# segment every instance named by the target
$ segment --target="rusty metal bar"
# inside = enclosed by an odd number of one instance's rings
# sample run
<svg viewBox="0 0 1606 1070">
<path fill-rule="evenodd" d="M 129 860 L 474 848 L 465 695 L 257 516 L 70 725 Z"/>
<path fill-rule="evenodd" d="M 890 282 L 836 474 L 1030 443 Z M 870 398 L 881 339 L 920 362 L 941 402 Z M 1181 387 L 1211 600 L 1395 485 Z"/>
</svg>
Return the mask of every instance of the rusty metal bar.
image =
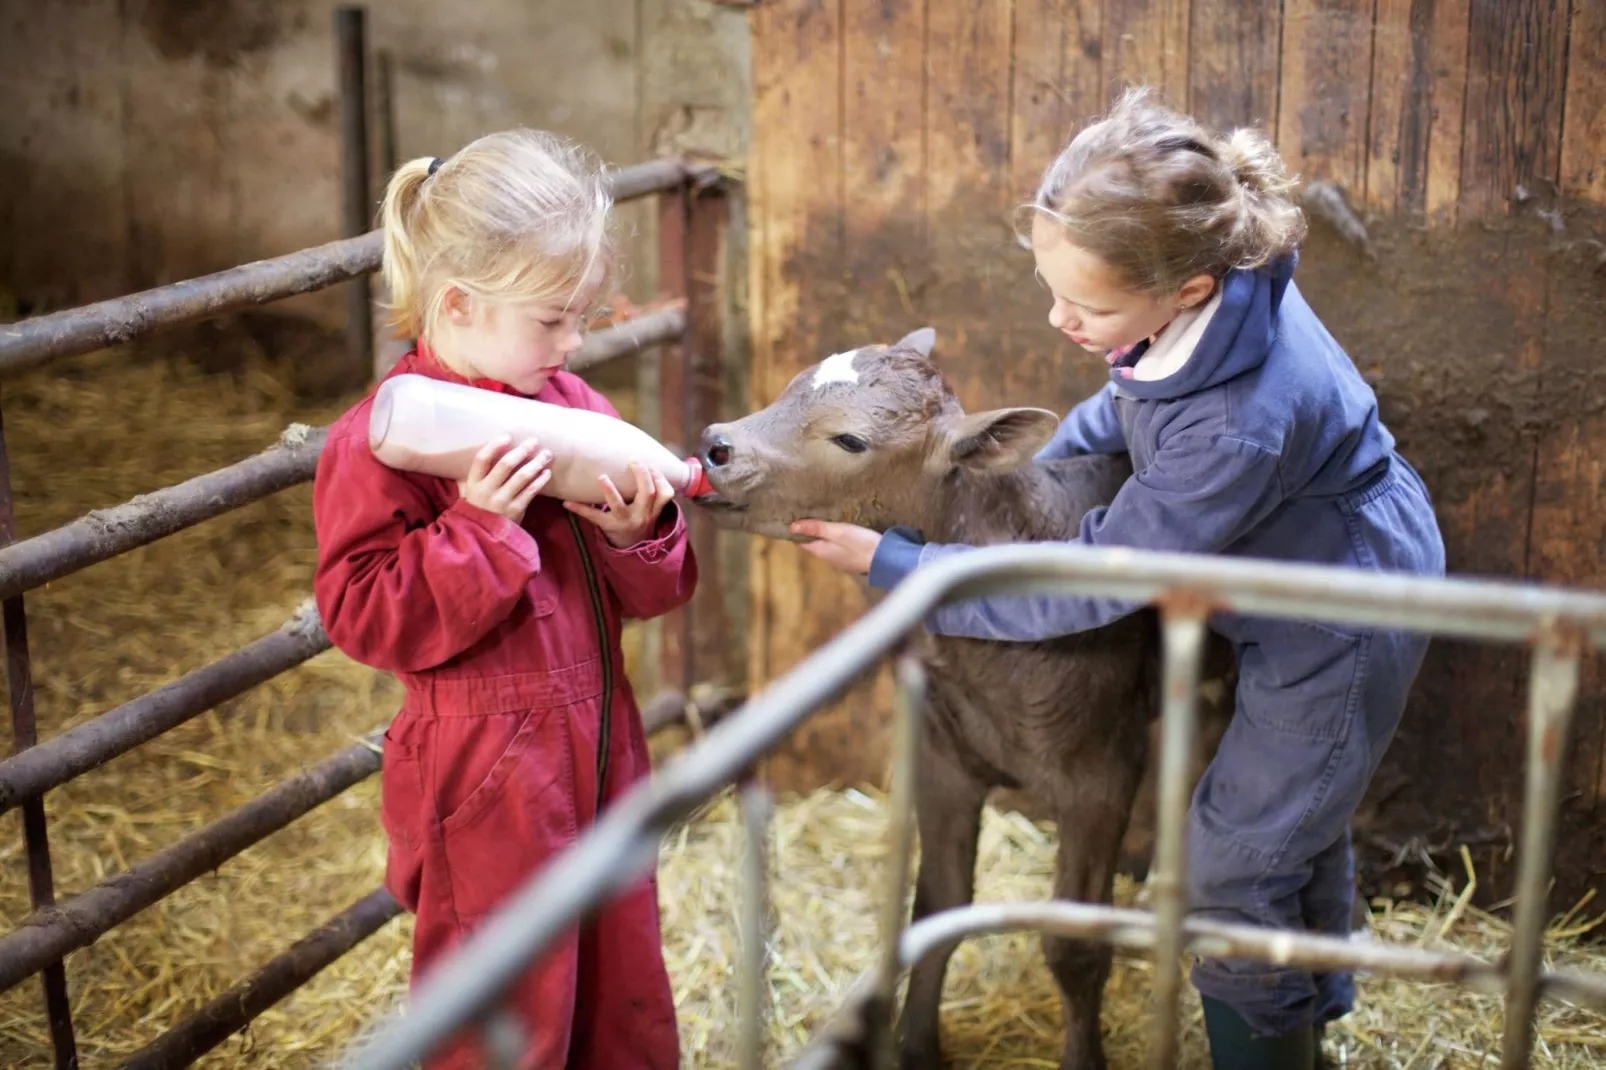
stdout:
<svg viewBox="0 0 1606 1070">
<path fill-rule="evenodd" d="M 722 183 L 706 188 L 688 188 L 685 246 L 688 325 L 681 353 L 684 443 L 696 444 L 707 426 L 724 418 L 727 268 L 725 254 L 732 200 Z M 724 601 L 725 582 L 721 566 L 721 532 L 712 524 L 692 524 L 689 535 L 698 561 L 700 580 L 685 610 L 691 620 L 682 640 L 688 645 L 688 679 L 744 679 L 743 665 L 732 663 L 731 652 L 744 647 L 733 639 Z"/>
<path fill-rule="evenodd" d="M 281 628 L 217 660 L 0 763 L 0 813 L 35 798 L 287 670 L 306 661 L 331 647 L 310 599 Z"/>
<path fill-rule="evenodd" d="M 1155 898 L 1156 930 L 1152 1000 L 1154 1018 L 1149 1063 L 1151 1070 L 1169 1070 L 1177 1064 L 1179 1011 L 1182 986 L 1183 923 L 1186 912 L 1186 856 L 1187 774 L 1197 732 L 1197 698 L 1206 630 L 1206 613 L 1179 600 L 1179 604 L 1167 605 L 1162 620 L 1163 664 L 1162 744 L 1160 757 L 1156 867 L 1149 880 Z"/>
<path fill-rule="evenodd" d="M 374 224 L 374 209 L 371 191 L 369 161 L 366 80 L 366 11 L 360 5 L 342 5 L 333 12 L 337 55 L 340 132 L 342 196 L 341 200 L 343 237 L 354 238 L 367 233 Z M 372 336 L 371 291 L 368 273 L 360 273 L 346 282 L 347 300 L 345 333 L 349 371 L 357 382 L 369 374 L 372 358 Z"/>
<path fill-rule="evenodd" d="M 321 289 L 378 267 L 383 242 L 378 231 L 355 238 L 342 239 L 272 259 L 262 260 L 133 294 L 0 326 L 0 376 L 10 376 L 53 360 L 127 342 L 159 328 Z"/>
<path fill-rule="evenodd" d="M 396 139 L 396 115 L 394 89 L 394 56 L 390 50 L 381 48 L 375 51 L 376 78 L 375 111 L 378 121 L 378 157 L 382 179 L 381 186 L 386 185 L 398 166 Z"/>
<path fill-rule="evenodd" d="M 97 510 L 65 525 L 0 549 L 0 597 L 11 597 L 162 538 L 312 478 L 327 430 L 295 425 L 275 445 L 247 459 L 107 509 Z"/>
<path fill-rule="evenodd" d="M 0 609 L 3 626 L 13 755 L 26 755 L 37 745 L 37 728 L 25 605 L 22 595 L 6 596 Z M 41 984 L 57 1070 L 75 1070 L 77 1063 L 76 1044 L 63 962 L 60 955 L 42 962 Z M 35 799 L 23 808 L 21 816 L 28 863 L 30 901 L 35 912 L 52 909 L 55 900 L 47 821 L 42 800 Z M 0 544 L 12 544 L 16 535 L 15 505 L 7 445 L 0 416 Z"/>
<path fill-rule="evenodd" d="M 0 991 L 5 991 L 52 962 L 95 941 L 106 932 L 201 875 L 216 867 L 379 770 L 382 731 L 375 731 L 362 743 L 348 748 L 280 784 L 221 819 L 71 899 L 58 909 L 38 910 L 0 940 Z"/>
<path fill-rule="evenodd" d="M 379 268 L 383 234 L 375 230 L 358 237 L 342 239 L 270 259 L 262 260 L 121 297 L 0 326 L 0 377 L 10 376 L 53 360 L 127 342 L 162 327 L 318 290 Z M 661 159 L 612 171 L 613 198 L 622 202 L 673 188 L 706 175 L 706 169 L 691 167 L 678 159 Z"/>
<path fill-rule="evenodd" d="M 173 1070 L 189 1066 L 308 981 L 403 911 L 388 891 L 380 887 L 289 947 L 253 976 L 237 984 L 121 1063 L 121 1070 Z"/>
<path fill-rule="evenodd" d="M 579 352 L 569 361 L 568 369 L 576 373 L 633 353 L 647 347 L 673 341 L 681 336 L 687 327 L 685 308 L 670 306 L 654 310 L 590 334 Z"/>
<path fill-rule="evenodd" d="M 1358 585 L 1354 570 L 1329 566 L 1057 544 L 991 546 L 920 569 L 871 610 L 798 664 L 645 784 L 624 795 L 586 834 L 528 880 L 417 989 L 407 1017 L 395 1022 L 349 1064 L 367 1070 L 399 1070 L 429 1052 L 496 1000 L 522 971 L 598 902 L 652 867 L 659 836 L 775 746 L 814 710 L 841 694 L 942 604 L 1007 592 L 1098 595 L 1143 603 L 1189 598 L 1198 613 L 1218 610 L 1522 641 L 1559 627 L 1597 644 L 1606 638 L 1606 596 L 1513 583 L 1376 573 Z M 1241 946 L 1193 940 L 1200 953 L 1291 962 L 1306 936 L 1262 930 Z M 1337 942 L 1341 955 L 1326 962 L 1346 969 L 1377 949 Z M 1544 985 L 1575 992 L 1580 986 L 1547 975 Z"/>
<path fill-rule="evenodd" d="M 657 289 L 660 296 L 679 300 L 687 306 L 689 324 L 689 267 L 687 249 L 690 199 L 686 188 L 659 197 Z M 662 441 L 684 444 L 694 443 L 689 418 L 690 375 L 688 365 L 689 339 L 683 334 L 662 348 L 657 359 L 658 437 Z M 660 639 L 659 656 L 659 677 L 666 686 L 687 687 L 695 677 L 692 662 L 692 628 L 694 608 L 684 604 L 661 617 L 657 624 Z M 698 588 L 707 589 L 707 579 L 700 577 Z M 699 572 L 704 560 L 698 554 Z"/>
<path fill-rule="evenodd" d="M 1547 629 L 1540 637 L 1532 656 L 1528 708 L 1528 745 L 1523 833 L 1519 851 L 1512 943 L 1508 960 L 1509 982 L 1506 993 L 1501 1063 L 1503 1070 L 1525 1070 L 1529 1064 L 1552 874 L 1563 765 L 1579 681 L 1581 643 L 1560 631 Z"/>
</svg>

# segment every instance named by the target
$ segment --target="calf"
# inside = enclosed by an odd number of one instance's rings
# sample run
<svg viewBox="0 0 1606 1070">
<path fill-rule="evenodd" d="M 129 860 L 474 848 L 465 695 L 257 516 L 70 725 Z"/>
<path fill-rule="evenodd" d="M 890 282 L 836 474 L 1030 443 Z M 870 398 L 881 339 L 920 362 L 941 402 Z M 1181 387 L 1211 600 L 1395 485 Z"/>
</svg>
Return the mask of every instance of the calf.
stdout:
<svg viewBox="0 0 1606 1070">
<path fill-rule="evenodd" d="M 788 523 L 806 517 L 860 524 L 878 530 L 909 524 L 933 541 L 976 545 L 1062 539 L 1075 532 L 1085 512 L 1110 501 L 1132 470 L 1125 454 L 1033 463 L 1033 456 L 1057 428 L 1057 417 L 1041 409 L 1013 408 L 966 414 L 929 355 L 936 336 L 928 327 L 891 346 L 873 345 L 831 357 L 796 377 L 772 405 L 733 423 L 710 426 L 703 437 L 702 456 L 716 494 L 700 501 L 721 527 L 789 539 Z M 1156 614 L 1146 609 L 1092 632 L 1036 643 L 1007 643 L 921 635 L 919 649 L 929 675 L 929 715 L 921 746 L 917 816 L 921 847 L 913 914 L 916 918 L 971 902 L 981 814 L 991 789 L 1014 789 L 1056 820 L 1060 836 L 1053 896 L 1085 902 L 1110 902 L 1120 849 L 1148 757 L 1151 726 L 1159 709 L 1159 640 Z M 1110 948 L 1045 935 L 1043 951 L 1062 994 L 1065 1032 L 1062 1070 L 1105 1067 L 1099 1023 L 1102 992 L 1112 964 Z M 948 947 L 911 970 L 899 1040 L 902 1064 L 909 1068 L 941 1065 L 937 1010 L 952 946 Z M 1218 670 L 1231 664 L 1230 649 L 1213 640 L 1208 661 Z"/>
</svg>

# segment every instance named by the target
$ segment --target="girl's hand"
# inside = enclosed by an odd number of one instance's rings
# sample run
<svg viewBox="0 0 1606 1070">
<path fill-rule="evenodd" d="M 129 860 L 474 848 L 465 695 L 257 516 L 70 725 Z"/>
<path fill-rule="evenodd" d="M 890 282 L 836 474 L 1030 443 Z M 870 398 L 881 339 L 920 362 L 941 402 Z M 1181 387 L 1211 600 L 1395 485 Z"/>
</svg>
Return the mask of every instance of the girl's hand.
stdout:
<svg viewBox="0 0 1606 1070">
<path fill-rule="evenodd" d="M 608 475 L 598 477 L 606 503 L 606 509 L 566 500 L 565 507 L 599 527 L 611 545 L 619 549 L 626 549 L 647 539 L 655 529 L 662 509 L 674 496 L 674 489 L 663 475 L 638 463 L 631 463 L 630 470 L 634 479 L 634 494 L 628 505 Z"/>
<path fill-rule="evenodd" d="M 802 549 L 839 571 L 855 575 L 866 575 L 882 537 L 880 533 L 857 525 L 811 520 L 799 520 L 790 525 L 791 533 L 812 538 L 817 541 L 801 543 Z"/>
<path fill-rule="evenodd" d="M 521 522 L 531 502 L 551 477 L 551 452 L 540 448 L 538 441 L 532 437 L 514 447 L 510 436 L 504 434 L 486 444 L 475 457 L 466 480 L 457 482 L 460 495 L 470 504 L 505 517 L 517 523 Z"/>
</svg>

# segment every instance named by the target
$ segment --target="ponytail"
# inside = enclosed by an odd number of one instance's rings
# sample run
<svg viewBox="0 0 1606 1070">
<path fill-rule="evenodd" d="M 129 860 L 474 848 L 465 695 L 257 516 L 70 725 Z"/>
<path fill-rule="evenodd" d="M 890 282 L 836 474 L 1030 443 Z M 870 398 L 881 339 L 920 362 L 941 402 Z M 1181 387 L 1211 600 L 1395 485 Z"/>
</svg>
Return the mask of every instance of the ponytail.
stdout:
<svg viewBox="0 0 1606 1070">
<path fill-rule="evenodd" d="M 1238 267 L 1255 268 L 1290 253 L 1305 236 L 1307 225 L 1302 211 L 1292 199 L 1297 180 L 1289 175 L 1282 161 L 1264 134 L 1251 128 L 1237 128 L 1219 143 L 1218 152 L 1235 177 L 1238 187 L 1234 249 L 1230 257 Z"/>
<path fill-rule="evenodd" d="M 424 183 L 431 178 L 431 157 L 420 157 L 407 162 L 393 174 L 387 185 L 381 208 L 383 239 L 382 273 L 390 295 L 385 307 L 389 313 L 388 321 L 400 337 L 415 338 L 423 335 L 426 317 L 425 302 L 420 300 L 422 268 L 418 257 L 416 236 L 412 230 Z"/>
</svg>

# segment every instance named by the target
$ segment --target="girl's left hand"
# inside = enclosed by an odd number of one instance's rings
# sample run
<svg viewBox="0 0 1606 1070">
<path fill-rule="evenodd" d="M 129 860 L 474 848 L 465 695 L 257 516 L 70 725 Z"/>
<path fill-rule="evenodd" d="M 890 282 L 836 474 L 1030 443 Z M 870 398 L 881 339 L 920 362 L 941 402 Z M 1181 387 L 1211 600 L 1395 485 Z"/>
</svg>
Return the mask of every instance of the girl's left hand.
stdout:
<svg viewBox="0 0 1606 1070">
<path fill-rule="evenodd" d="M 789 525 L 792 533 L 812 538 L 816 541 L 802 543 L 801 548 L 839 571 L 855 575 L 867 575 L 882 537 L 880 533 L 852 524 L 811 520 L 799 520 Z"/>
<path fill-rule="evenodd" d="M 656 528 L 658 518 L 664 506 L 674 498 L 674 489 L 663 475 L 638 463 L 632 463 L 630 467 L 635 483 L 636 492 L 629 503 L 625 502 L 619 490 L 607 475 L 599 476 L 598 482 L 602 489 L 606 505 L 606 509 L 572 501 L 564 501 L 565 507 L 599 527 L 611 545 L 619 549 L 626 549 L 646 540 Z"/>
</svg>

